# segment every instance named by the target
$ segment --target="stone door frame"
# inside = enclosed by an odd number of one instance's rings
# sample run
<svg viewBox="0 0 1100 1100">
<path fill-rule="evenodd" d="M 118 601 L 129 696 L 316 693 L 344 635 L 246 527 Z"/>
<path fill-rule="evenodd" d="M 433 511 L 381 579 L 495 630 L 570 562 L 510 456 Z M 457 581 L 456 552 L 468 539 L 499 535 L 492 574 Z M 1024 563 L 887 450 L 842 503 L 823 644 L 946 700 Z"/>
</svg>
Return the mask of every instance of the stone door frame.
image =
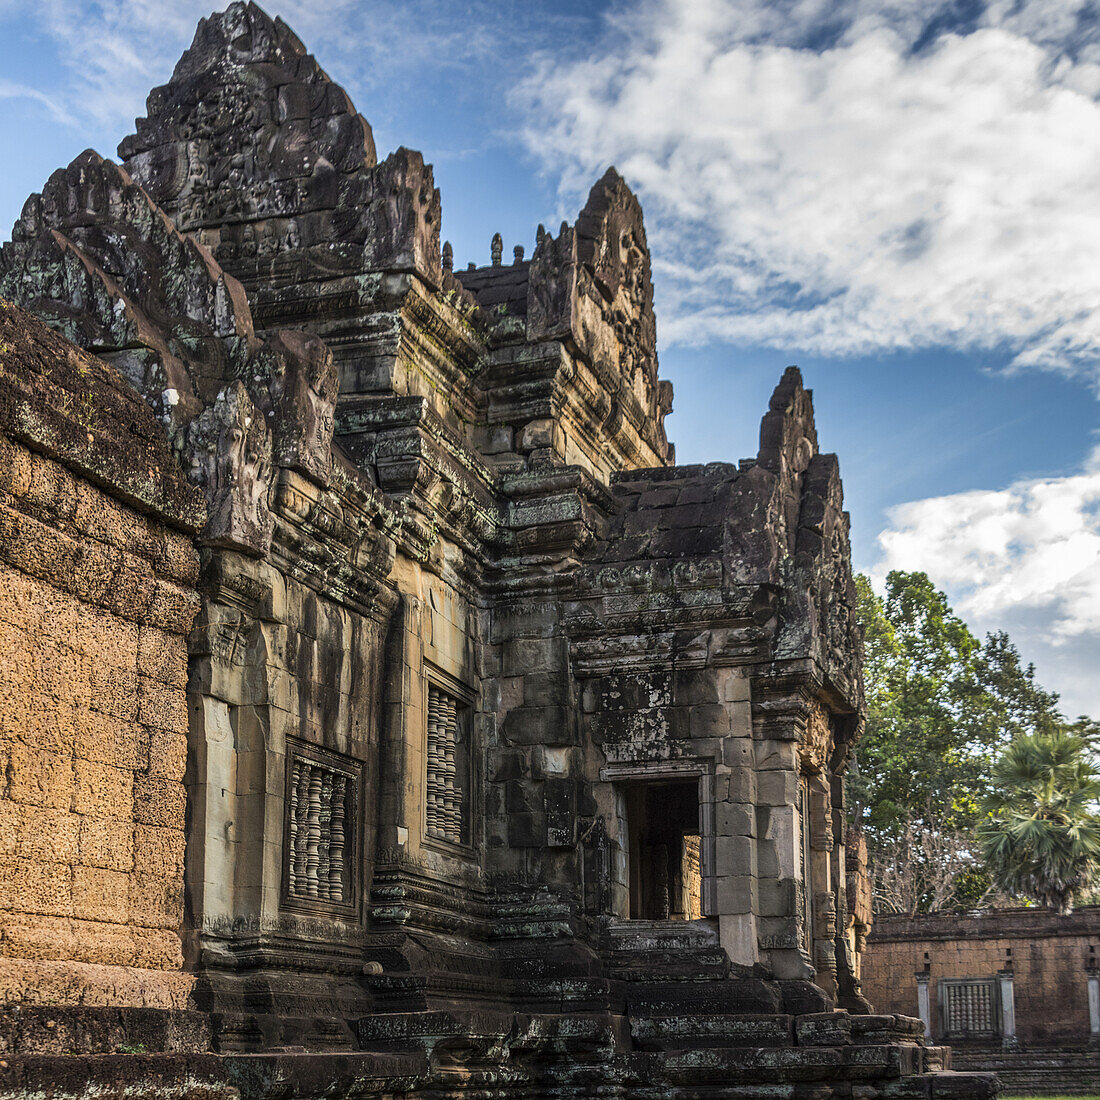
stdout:
<svg viewBox="0 0 1100 1100">
<path fill-rule="evenodd" d="M 606 764 L 599 771 L 600 781 L 617 786 L 627 783 L 651 783 L 697 779 L 699 795 L 701 911 L 703 917 L 717 917 L 717 895 L 715 869 L 715 842 L 714 761 L 691 759 Z M 619 837 L 620 848 L 624 838 Z"/>
</svg>

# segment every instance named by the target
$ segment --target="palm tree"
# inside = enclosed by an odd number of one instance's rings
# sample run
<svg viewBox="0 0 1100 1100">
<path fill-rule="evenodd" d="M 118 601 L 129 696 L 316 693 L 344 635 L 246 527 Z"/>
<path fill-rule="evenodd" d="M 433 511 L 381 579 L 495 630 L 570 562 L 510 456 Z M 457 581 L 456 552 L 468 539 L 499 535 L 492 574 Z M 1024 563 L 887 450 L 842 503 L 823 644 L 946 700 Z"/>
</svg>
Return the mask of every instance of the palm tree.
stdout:
<svg viewBox="0 0 1100 1100">
<path fill-rule="evenodd" d="M 983 806 L 988 816 L 977 831 L 987 867 L 999 886 L 1009 894 L 1029 896 L 1060 913 L 1070 912 L 1075 896 L 1087 888 L 1100 870 L 1100 817 L 1096 813 L 1100 792 L 1100 778 L 1087 757 L 1088 745 L 1079 735 L 1057 728 L 1015 738 L 993 767 L 992 789 Z"/>
</svg>

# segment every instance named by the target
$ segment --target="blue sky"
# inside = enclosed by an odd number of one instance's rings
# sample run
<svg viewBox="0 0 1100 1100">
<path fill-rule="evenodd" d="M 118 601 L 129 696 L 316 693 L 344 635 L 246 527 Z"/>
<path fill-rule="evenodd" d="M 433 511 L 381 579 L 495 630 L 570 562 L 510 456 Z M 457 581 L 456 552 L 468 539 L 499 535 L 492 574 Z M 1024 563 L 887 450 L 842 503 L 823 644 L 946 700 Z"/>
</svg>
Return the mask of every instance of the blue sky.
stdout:
<svg viewBox="0 0 1100 1100">
<path fill-rule="evenodd" d="M 669 430 L 682 463 L 754 454 L 759 419 L 783 366 L 796 361 L 814 390 L 822 445 L 840 453 L 858 567 L 880 577 L 891 567 L 927 569 L 977 631 L 1006 628 L 1072 713 L 1100 711 L 1100 455 L 1096 433 L 1100 338 L 1100 12 L 1079 0 L 641 0 L 600 4 L 489 0 L 271 0 L 266 10 L 283 16 L 371 122 L 380 155 L 404 143 L 433 162 L 457 264 L 487 261 L 492 233 L 532 250 L 536 225 L 574 218 L 590 183 L 614 162 L 643 199 L 654 262 L 662 372 L 677 388 Z M 0 180 L 0 235 L 6 238 L 25 197 L 86 146 L 112 156 L 152 86 L 164 82 L 211 0 L 0 1 L 0 143 L 9 153 Z"/>
</svg>

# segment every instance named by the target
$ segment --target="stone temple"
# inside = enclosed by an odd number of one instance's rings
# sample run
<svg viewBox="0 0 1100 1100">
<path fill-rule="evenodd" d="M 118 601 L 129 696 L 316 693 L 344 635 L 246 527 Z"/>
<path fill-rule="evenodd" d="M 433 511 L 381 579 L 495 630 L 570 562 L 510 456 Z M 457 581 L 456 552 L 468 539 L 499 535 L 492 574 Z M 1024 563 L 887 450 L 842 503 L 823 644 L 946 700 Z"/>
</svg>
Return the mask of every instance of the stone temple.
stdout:
<svg viewBox="0 0 1100 1100">
<path fill-rule="evenodd" d="M 650 260 L 639 202 L 613 168 L 596 183 L 576 220 L 505 260 L 497 237 L 487 266 L 455 271 L 430 164 L 404 147 L 379 160 L 369 125 L 288 28 L 249 3 L 209 17 L 112 162 L 88 150 L 31 196 L 0 255 L 0 987 L 0 1095 L 197 1097 L 619 1097 L 920 1098 L 993 1096 L 992 1078 L 945 1072 L 950 1052 L 925 1042 L 915 1019 L 875 1014 L 859 992 L 859 956 L 869 919 L 860 864 L 846 850 L 843 774 L 862 721 L 861 650 L 837 457 L 819 452 L 810 393 L 793 367 L 784 372 L 762 421 L 758 455 L 734 465 L 677 466 L 663 426 L 673 387 L 659 377 Z"/>
</svg>

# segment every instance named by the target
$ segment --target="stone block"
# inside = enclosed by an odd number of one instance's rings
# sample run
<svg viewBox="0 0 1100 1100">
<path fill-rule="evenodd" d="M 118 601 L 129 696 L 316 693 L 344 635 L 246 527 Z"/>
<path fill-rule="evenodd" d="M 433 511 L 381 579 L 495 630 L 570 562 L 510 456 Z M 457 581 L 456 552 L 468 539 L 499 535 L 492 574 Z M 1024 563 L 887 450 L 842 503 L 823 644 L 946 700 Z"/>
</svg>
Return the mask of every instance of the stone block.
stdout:
<svg viewBox="0 0 1100 1100">
<path fill-rule="evenodd" d="M 502 725 L 501 734 L 512 743 L 528 745 L 566 745 L 572 742 L 571 718 L 564 707 L 524 707 L 509 712 Z"/>
<path fill-rule="evenodd" d="M 0 744 L 0 769 L 8 778 L 6 796 L 17 803 L 67 809 L 71 807 L 74 789 L 74 762 L 70 756 L 49 752 L 41 752 L 18 743 Z"/>
<path fill-rule="evenodd" d="M 121 820 L 113 818 L 80 817 L 73 815 L 73 824 L 79 823 L 79 835 L 78 852 L 72 860 L 88 866 L 128 872 L 134 867 L 133 827 L 129 819 Z"/>
<path fill-rule="evenodd" d="M 756 799 L 760 804 L 776 807 L 797 805 L 798 795 L 798 774 L 794 772 L 769 771 L 760 773 L 756 778 Z"/>
<path fill-rule="evenodd" d="M 184 634 L 190 629 L 199 607 L 198 597 L 192 589 L 164 580 L 157 580 L 148 610 L 148 620 L 150 624 L 169 633 Z"/>
<path fill-rule="evenodd" d="M 131 877 L 129 873 L 100 867 L 77 866 L 73 868 L 72 896 L 74 913 L 85 920 L 96 921 L 108 924 L 125 925 L 129 918 L 129 892 Z"/>
<path fill-rule="evenodd" d="M 760 771 L 785 771 L 797 774 L 798 770 L 798 748 L 797 743 L 771 740 L 762 740 L 754 743 L 756 766 Z"/>
<path fill-rule="evenodd" d="M 132 866 L 137 872 L 167 879 L 182 880 L 185 839 L 184 830 L 143 825 L 133 827 L 133 851 Z"/>
<path fill-rule="evenodd" d="M 721 700 L 716 670 L 704 669 L 691 669 L 676 671 L 673 686 L 673 699 L 677 706 L 692 706 L 710 704 L 718 704 Z"/>
<path fill-rule="evenodd" d="M 512 451 L 514 444 L 514 433 L 512 427 L 505 425 L 498 425 L 487 429 L 484 433 L 480 449 L 484 455 L 495 455 Z"/>
<path fill-rule="evenodd" d="M 73 788 L 71 805 L 74 812 L 97 817 L 129 820 L 133 803 L 133 772 L 81 759 L 73 761 Z"/>
<path fill-rule="evenodd" d="M 4 818 L 10 831 L 10 846 L 8 854 L 37 862 L 73 863 L 78 857 L 82 819 L 65 808 L 26 806 L 4 802 Z"/>
<path fill-rule="evenodd" d="M 731 730 L 729 715 L 726 707 L 721 704 L 705 704 L 691 707 L 690 714 L 690 733 L 693 738 L 722 737 L 727 735 Z"/>
<path fill-rule="evenodd" d="M 756 918 L 754 913 L 723 913 L 719 918 L 720 943 L 734 965 L 751 966 L 758 961 Z"/>
<path fill-rule="evenodd" d="M 182 969 L 183 964 L 182 944 L 178 933 L 171 929 L 156 929 L 140 927 L 134 927 L 129 930 L 133 948 L 133 965 L 144 969 L 169 971 Z"/>
<path fill-rule="evenodd" d="M 735 702 L 749 703 L 751 697 L 750 680 L 739 669 L 723 668 L 715 671 L 720 686 L 722 702 Z"/>
<path fill-rule="evenodd" d="M 120 552 L 118 561 L 100 600 L 104 607 L 119 616 L 137 619 L 144 616 L 156 593 L 157 583 L 152 565 L 147 561 L 132 554 Z"/>
<path fill-rule="evenodd" d="M 832 1046 L 846 1045 L 852 1042 L 851 1018 L 844 1012 L 805 1013 L 794 1018 L 794 1026 L 796 1041 L 799 1046 Z"/>
<path fill-rule="evenodd" d="M 185 734 L 168 732 L 164 730 L 153 730 L 149 732 L 148 757 L 148 771 L 150 776 L 177 782 L 183 781 L 187 756 L 187 739 Z"/>
<path fill-rule="evenodd" d="M 747 875 L 739 876 L 720 876 L 716 878 L 716 901 L 719 914 L 748 913 L 757 913 L 759 909 L 757 882 L 754 877 Z"/>
<path fill-rule="evenodd" d="M 719 876 L 739 877 L 744 876 L 755 876 L 756 871 L 755 848 L 755 841 L 749 836 L 719 836 L 715 840 L 715 873 Z"/>
<path fill-rule="evenodd" d="M 136 873 L 126 876 L 128 890 L 129 920 L 137 926 L 175 931 L 181 926 L 183 918 L 183 885 L 177 880 L 166 879 L 159 875 Z"/>
<path fill-rule="evenodd" d="M 560 645 L 555 639 L 526 637 L 513 639 L 502 645 L 502 669 L 505 676 L 524 676 L 533 672 L 553 672 L 557 670 Z"/>
<path fill-rule="evenodd" d="M 549 448 L 553 446 L 555 435 L 555 422 L 551 419 L 540 419 L 530 421 L 515 434 L 515 450 L 526 453 L 539 448 Z"/>
<path fill-rule="evenodd" d="M 143 624 L 138 630 L 135 661 L 142 675 L 179 689 L 187 688 L 187 652 L 185 643 L 179 636 L 157 628 Z"/>
<path fill-rule="evenodd" d="M 728 770 L 727 774 L 723 776 L 716 771 L 716 801 L 727 801 L 736 803 L 751 804 L 757 802 L 757 791 L 756 774 L 752 768 L 742 767 Z"/>
<path fill-rule="evenodd" d="M 721 760 L 732 769 L 743 769 L 754 770 L 753 742 L 748 738 L 743 737 L 725 736 L 721 742 Z"/>
<path fill-rule="evenodd" d="M 532 760 L 532 773 L 535 778 L 561 778 L 569 775 L 571 770 L 571 761 L 573 750 L 567 746 L 540 746 L 535 749 Z"/>
<path fill-rule="evenodd" d="M 134 778 L 133 797 L 133 818 L 136 824 L 143 824 L 175 829 L 184 829 L 186 797 L 183 785 L 152 777 L 139 775 Z"/>
<path fill-rule="evenodd" d="M 543 798 L 541 790 L 541 785 L 533 783 L 529 780 L 510 780 L 505 785 L 505 808 L 508 813 L 523 813 L 540 812 L 543 807 Z"/>
<path fill-rule="evenodd" d="M 508 815 L 508 844 L 514 848 L 537 847 L 546 847 L 546 822 L 545 815 L 541 813 L 518 813 Z"/>
<path fill-rule="evenodd" d="M 55 862 L 43 862 L 31 859 L 12 859 L 0 862 L 0 910 L 13 910 L 18 912 L 59 916 L 71 916 L 73 911 L 71 867 Z"/>
<path fill-rule="evenodd" d="M 90 687 L 92 708 L 110 716 L 127 721 L 136 721 L 138 716 L 139 698 L 139 677 L 135 668 L 92 663 L 91 668 Z"/>
<path fill-rule="evenodd" d="M 184 733 L 187 729 L 187 704 L 185 690 L 142 675 L 140 679 L 138 715 L 138 721 L 145 726 L 174 733 Z"/>
<path fill-rule="evenodd" d="M 716 834 L 720 836 L 756 836 L 755 821 L 755 814 L 750 804 L 722 802 L 715 805 L 715 826 Z"/>
<path fill-rule="evenodd" d="M 568 685 L 562 671 L 546 673 L 533 672 L 523 676 L 523 703 L 528 706 L 560 706 L 568 703 Z"/>
</svg>

